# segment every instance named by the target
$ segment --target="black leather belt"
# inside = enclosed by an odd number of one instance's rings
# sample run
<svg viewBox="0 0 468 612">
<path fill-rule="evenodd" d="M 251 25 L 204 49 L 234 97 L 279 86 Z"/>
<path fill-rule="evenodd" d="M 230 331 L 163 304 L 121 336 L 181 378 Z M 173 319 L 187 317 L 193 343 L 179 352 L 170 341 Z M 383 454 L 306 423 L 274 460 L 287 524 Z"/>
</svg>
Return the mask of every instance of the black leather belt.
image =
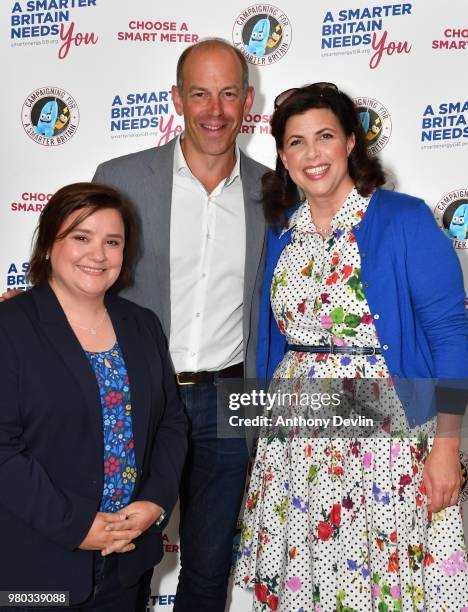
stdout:
<svg viewBox="0 0 468 612">
<path fill-rule="evenodd" d="M 243 363 L 239 363 L 217 371 L 182 372 L 176 373 L 176 380 L 178 385 L 191 385 L 201 383 L 214 383 L 216 378 L 242 378 L 244 374 L 244 370 Z"/>
<path fill-rule="evenodd" d="M 292 345 L 288 344 L 286 349 L 296 352 L 303 352 L 325 354 L 337 354 L 360 355 L 373 355 L 382 354 L 382 351 L 380 347 L 369 347 L 349 346 L 321 345 L 314 346 L 306 345 Z"/>
</svg>

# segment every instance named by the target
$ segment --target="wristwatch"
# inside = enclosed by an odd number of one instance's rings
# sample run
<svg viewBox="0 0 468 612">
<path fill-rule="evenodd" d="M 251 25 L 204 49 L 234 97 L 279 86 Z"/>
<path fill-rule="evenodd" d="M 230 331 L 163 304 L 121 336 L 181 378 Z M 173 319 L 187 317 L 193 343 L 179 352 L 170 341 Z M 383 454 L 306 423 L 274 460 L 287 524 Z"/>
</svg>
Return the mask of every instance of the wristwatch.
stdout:
<svg viewBox="0 0 468 612">
<path fill-rule="evenodd" d="M 161 513 L 157 520 L 155 521 L 154 525 L 156 526 L 160 526 L 165 519 L 166 517 L 166 512 L 161 506 Z"/>
</svg>

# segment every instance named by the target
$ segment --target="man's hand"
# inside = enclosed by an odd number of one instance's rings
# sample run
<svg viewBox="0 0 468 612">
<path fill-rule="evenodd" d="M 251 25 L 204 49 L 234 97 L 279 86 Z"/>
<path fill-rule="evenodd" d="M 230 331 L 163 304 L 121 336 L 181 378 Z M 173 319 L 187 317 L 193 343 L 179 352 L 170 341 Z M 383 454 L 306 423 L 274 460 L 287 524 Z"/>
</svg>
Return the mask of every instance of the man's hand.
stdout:
<svg viewBox="0 0 468 612">
<path fill-rule="evenodd" d="M 427 458 L 424 466 L 422 478 L 426 490 L 428 501 L 428 510 L 431 512 L 439 512 L 449 506 L 458 504 L 458 502 L 462 480 L 459 457 L 459 444 L 452 438 L 435 438 L 432 449 Z"/>
<path fill-rule="evenodd" d="M 4 301 L 16 296 L 23 292 L 21 289 L 13 289 L 5 292 L 0 295 L 0 302 Z"/>
<path fill-rule="evenodd" d="M 85 539 L 81 543 L 79 548 L 85 550 L 101 550 L 102 554 L 108 554 L 112 552 L 127 552 L 132 550 L 136 547 L 131 541 L 141 535 L 142 531 L 137 528 L 133 528 L 126 525 L 127 519 L 126 515 L 122 512 L 116 513 L 106 513 L 98 512 Z M 111 531 L 106 528 L 111 525 L 115 528 Z"/>
<path fill-rule="evenodd" d="M 126 515 L 126 520 L 121 523 L 115 522 L 109 523 L 105 526 L 105 530 L 111 534 L 119 533 L 119 538 L 122 538 L 122 534 L 139 532 L 138 535 L 142 533 L 158 520 L 162 510 L 157 504 L 147 501 L 138 501 L 130 504 L 120 510 L 119 515 Z M 114 552 L 112 545 L 101 550 L 103 555 Z M 134 539 L 133 537 L 128 539 Z"/>
</svg>

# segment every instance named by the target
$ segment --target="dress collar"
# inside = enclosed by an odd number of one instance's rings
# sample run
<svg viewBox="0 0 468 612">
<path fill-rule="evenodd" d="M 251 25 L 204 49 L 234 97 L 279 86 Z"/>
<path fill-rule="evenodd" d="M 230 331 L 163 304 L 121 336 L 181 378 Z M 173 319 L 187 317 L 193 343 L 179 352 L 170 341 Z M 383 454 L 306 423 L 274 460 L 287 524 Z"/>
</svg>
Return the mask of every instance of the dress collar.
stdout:
<svg viewBox="0 0 468 612">
<path fill-rule="evenodd" d="M 335 215 L 332 219 L 330 225 L 333 232 L 340 230 L 350 231 L 352 227 L 362 219 L 364 215 L 370 200 L 370 196 L 366 197 L 360 195 L 354 185 L 352 189 Z M 297 231 L 309 234 L 318 232 L 312 220 L 308 201 L 306 199 L 293 214 L 289 220 L 289 224 L 287 228 L 283 228 L 281 235 L 293 228 Z"/>
</svg>

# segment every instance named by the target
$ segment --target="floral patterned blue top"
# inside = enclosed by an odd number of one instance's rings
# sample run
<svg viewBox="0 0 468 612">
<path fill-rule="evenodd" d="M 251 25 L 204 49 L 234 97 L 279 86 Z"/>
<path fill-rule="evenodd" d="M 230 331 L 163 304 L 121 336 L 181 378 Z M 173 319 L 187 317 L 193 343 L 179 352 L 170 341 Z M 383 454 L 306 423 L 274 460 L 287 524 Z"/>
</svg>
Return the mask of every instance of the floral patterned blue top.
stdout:
<svg viewBox="0 0 468 612">
<path fill-rule="evenodd" d="M 117 512 L 129 503 L 133 491 L 137 473 L 132 426 L 130 389 L 127 371 L 124 359 L 117 341 L 110 350 L 101 352 L 85 352 L 88 359 L 96 375 L 102 407 L 104 444 L 104 485 L 100 511 L 105 512 Z"/>
</svg>

